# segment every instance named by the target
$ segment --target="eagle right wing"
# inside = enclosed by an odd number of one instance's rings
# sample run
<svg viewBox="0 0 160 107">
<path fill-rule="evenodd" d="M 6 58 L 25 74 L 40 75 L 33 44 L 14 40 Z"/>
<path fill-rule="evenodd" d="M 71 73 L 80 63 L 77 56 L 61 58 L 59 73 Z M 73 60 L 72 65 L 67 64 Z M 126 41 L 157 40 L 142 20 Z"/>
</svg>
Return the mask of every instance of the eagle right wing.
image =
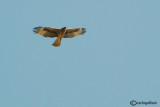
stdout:
<svg viewBox="0 0 160 107">
<path fill-rule="evenodd" d="M 33 27 L 33 32 L 34 32 L 45 37 L 54 38 L 52 37 L 57 37 L 58 35 L 58 31 L 59 33 L 60 29 L 57 29 L 49 27 L 35 27 L 34 29 Z"/>
<path fill-rule="evenodd" d="M 75 37 L 79 35 L 83 35 L 86 31 L 86 29 L 84 28 L 76 28 L 72 29 L 67 29 L 65 34 L 64 37 L 65 38 L 71 38 Z"/>
</svg>

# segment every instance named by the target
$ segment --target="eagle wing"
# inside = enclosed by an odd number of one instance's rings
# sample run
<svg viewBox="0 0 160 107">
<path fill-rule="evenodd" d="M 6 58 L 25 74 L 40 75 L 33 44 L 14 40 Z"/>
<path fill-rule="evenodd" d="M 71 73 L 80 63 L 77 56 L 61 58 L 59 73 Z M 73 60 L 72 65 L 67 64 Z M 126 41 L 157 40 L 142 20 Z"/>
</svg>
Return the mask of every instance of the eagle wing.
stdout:
<svg viewBox="0 0 160 107">
<path fill-rule="evenodd" d="M 63 38 L 71 38 L 75 37 L 79 35 L 83 35 L 86 31 L 86 29 L 84 28 L 75 28 L 73 29 L 67 29 L 65 34 Z"/>
<path fill-rule="evenodd" d="M 42 36 L 51 38 L 59 36 L 58 35 L 58 31 L 59 33 L 60 29 L 57 29 L 49 27 L 35 27 L 34 29 L 33 27 L 33 32 L 40 34 L 38 35 L 42 35 Z"/>
</svg>

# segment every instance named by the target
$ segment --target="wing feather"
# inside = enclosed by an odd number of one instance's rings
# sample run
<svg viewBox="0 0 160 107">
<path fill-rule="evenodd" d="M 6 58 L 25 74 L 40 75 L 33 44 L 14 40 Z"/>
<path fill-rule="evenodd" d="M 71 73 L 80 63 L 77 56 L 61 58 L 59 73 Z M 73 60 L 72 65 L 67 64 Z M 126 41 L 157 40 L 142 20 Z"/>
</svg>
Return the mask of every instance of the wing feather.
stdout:
<svg viewBox="0 0 160 107">
<path fill-rule="evenodd" d="M 79 35 L 83 35 L 86 31 L 86 29 L 84 28 L 76 28 L 72 29 L 67 29 L 65 34 L 64 37 L 65 38 L 71 38 L 75 37 Z"/>
<path fill-rule="evenodd" d="M 45 37 L 54 38 L 52 37 L 57 37 L 58 35 L 58 33 L 60 29 L 56 29 L 49 27 L 35 27 L 34 29 L 33 27 L 33 32 L 34 32 Z"/>
</svg>

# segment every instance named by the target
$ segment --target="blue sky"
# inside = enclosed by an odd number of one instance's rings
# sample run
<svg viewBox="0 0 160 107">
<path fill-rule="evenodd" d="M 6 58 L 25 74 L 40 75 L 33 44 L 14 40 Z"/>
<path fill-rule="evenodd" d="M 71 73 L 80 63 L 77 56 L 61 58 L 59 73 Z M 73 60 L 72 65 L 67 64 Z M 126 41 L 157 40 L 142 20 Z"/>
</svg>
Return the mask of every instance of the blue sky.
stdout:
<svg viewBox="0 0 160 107">
<path fill-rule="evenodd" d="M 130 100 L 143 101 L 157 101 L 158 105 L 148 105 L 150 106 L 158 107 L 160 95 L 159 93 L 160 87 L 160 66 L 159 68 L 160 60 L 160 13 L 160 0 L 76 0 L 1 0 L 0 3 L 0 26 L 1 32 L 0 47 L 1 51 L 0 56 L 0 107 L 130 107 Z M 56 28 L 61 28 L 65 26 L 69 28 L 83 27 L 87 29 L 86 35 L 76 37 L 71 39 L 63 39 L 60 47 L 56 48 L 51 45 L 55 39 L 44 38 L 33 33 L 31 29 L 37 26 L 48 26 Z"/>
</svg>

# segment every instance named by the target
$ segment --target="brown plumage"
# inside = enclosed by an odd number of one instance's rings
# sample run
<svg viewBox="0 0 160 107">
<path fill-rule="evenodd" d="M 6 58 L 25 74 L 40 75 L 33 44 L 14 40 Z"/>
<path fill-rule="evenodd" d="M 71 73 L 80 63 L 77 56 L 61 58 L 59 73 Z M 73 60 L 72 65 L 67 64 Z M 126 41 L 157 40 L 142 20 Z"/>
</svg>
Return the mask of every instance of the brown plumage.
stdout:
<svg viewBox="0 0 160 107">
<path fill-rule="evenodd" d="M 50 27 L 36 27 L 32 29 L 34 30 L 33 31 L 38 34 L 43 36 L 46 37 L 52 38 L 57 37 L 57 38 L 53 44 L 52 45 L 56 47 L 60 46 L 62 38 L 71 38 L 75 37 L 79 35 L 83 35 L 86 31 L 86 29 L 84 28 L 78 28 L 70 29 L 66 29 L 66 27 L 60 28 L 62 29 L 57 29 Z"/>
</svg>

